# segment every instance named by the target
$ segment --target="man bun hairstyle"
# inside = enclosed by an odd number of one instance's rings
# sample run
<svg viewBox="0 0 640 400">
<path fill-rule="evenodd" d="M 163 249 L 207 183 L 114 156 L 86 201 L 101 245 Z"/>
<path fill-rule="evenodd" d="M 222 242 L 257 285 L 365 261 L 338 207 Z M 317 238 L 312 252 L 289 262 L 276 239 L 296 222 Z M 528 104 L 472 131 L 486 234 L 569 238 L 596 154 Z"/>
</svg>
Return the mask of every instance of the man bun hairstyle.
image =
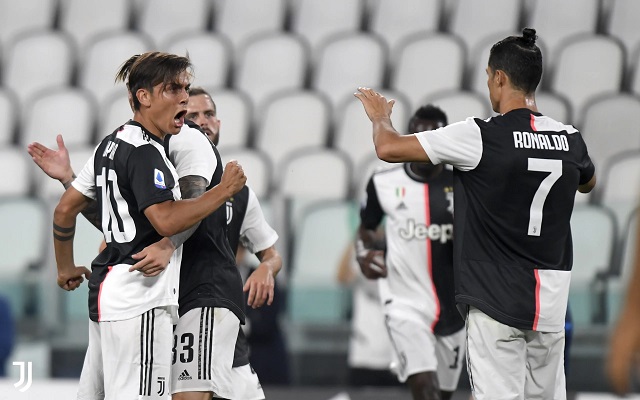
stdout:
<svg viewBox="0 0 640 400">
<path fill-rule="evenodd" d="M 490 53 L 488 65 L 493 71 L 502 70 L 509 78 L 513 86 L 527 94 L 533 93 L 539 84 L 542 76 L 543 67 L 542 62 L 542 54 L 539 47 L 536 44 L 537 37 L 535 29 L 529 28 L 524 28 L 522 32 L 522 36 L 510 36 L 498 42 L 492 46 Z"/>
<path fill-rule="evenodd" d="M 125 83 L 130 94 L 134 110 L 140 110 L 140 103 L 136 95 L 138 89 L 146 89 L 153 93 L 153 87 L 161 83 L 165 86 L 177 82 L 178 76 L 186 70 L 191 77 L 193 67 L 188 57 L 179 56 L 174 54 L 154 51 L 132 56 L 122 64 L 115 77 L 116 82 L 121 81 Z"/>
</svg>

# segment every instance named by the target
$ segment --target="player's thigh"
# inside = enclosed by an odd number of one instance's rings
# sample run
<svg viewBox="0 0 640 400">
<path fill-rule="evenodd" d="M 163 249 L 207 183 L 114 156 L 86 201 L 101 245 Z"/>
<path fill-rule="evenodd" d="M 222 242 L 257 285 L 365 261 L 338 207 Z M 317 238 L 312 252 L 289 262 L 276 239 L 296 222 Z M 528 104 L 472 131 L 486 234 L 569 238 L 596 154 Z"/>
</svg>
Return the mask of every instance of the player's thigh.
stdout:
<svg viewBox="0 0 640 400">
<path fill-rule="evenodd" d="M 436 339 L 429 326 L 421 319 L 408 313 L 398 313 L 390 312 L 385 315 L 385 321 L 390 337 L 392 344 L 394 360 L 392 364 L 392 370 L 397 374 L 398 378 L 401 382 L 405 382 L 409 376 L 422 372 L 433 371 L 437 371 L 437 361 L 435 347 L 436 343 Z"/>
<path fill-rule="evenodd" d="M 524 400 L 525 369 L 526 361 L 526 344 L 523 332 L 498 322 L 477 309 L 470 307 L 467 319 L 467 365 L 472 391 L 476 400 Z"/>
<path fill-rule="evenodd" d="M 102 358 L 100 328 L 98 322 L 89 321 L 89 342 L 80 378 L 77 397 L 77 400 L 103 400 L 105 396 L 104 387 L 103 360 Z"/>
<path fill-rule="evenodd" d="M 171 354 L 172 332 L 173 327 L 170 313 L 164 308 L 156 308 L 146 312 L 140 316 L 121 321 L 100 322 L 102 341 L 102 351 L 105 382 L 105 400 L 121 400 L 134 399 L 165 400 L 169 394 L 169 385 Z"/>
<path fill-rule="evenodd" d="M 181 317 L 174 331 L 172 365 L 171 373 L 172 393 L 195 392 L 212 392 L 214 397 L 233 398 L 233 384 L 232 369 L 234 353 L 240 322 L 236 315 L 226 308 L 203 307 L 191 310 Z"/>
<path fill-rule="evenodd" d="M 546 333 L 531 331 L 527 333 L 527 376 L 525 388 L 525 397 L 532 400 L 541 399 L 566 400 L 566 385 L 564 369 L 564 352 L 565 336 L 564 331 L 552 333 Z"/>
<path fill-rule="evenodd" d="M 440 389 L 446 391 L 453 391 L 457 388 L 460 375 L 464 364 L 466 343 L 466 334 L 465 329 L 462 329 L 450 335 L 444 336 L 436 336 L 436 354 L 438 361 L 438 367 L 437 372 Z"/>
</svg>

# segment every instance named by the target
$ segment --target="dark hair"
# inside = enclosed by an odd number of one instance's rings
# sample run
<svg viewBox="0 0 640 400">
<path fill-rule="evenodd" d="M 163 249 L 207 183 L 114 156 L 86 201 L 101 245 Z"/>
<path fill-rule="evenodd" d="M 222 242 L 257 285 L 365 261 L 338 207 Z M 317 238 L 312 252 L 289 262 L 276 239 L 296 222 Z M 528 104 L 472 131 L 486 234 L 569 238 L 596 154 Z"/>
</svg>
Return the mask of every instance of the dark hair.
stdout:
<svg viewBox="0 0 640 400">
<path fill-rule="evenodd" d="M 436 106 L 428 104 L 417 109 L 409 121 L 409 128 L 416 120 L 430 120 L 440 122 L 442 122 L 443 126 L 448 124 L 448 120 L 446 115 L 443 110 Z"/>
<path fill-rule="evenodd" d="M 193 96 L 204 95 L 208 96 L 213 106 L 214 113 L 217 114 L 217 107 L 210 93 L 201 87 L 191 87 L 189 92 L 190 96 Z"/>
<path fill-rule="evenodd" d="M 140 89 L 146 89 L 152 92 L 154 87 L 162 82 L 165 86 L 176 82 L 178 76 L 186 70 L 192 76 L 192 66 L 189 58 L 167 53 L 159 52 L 149 52 L 132 56 L 122 64 L 115 78 L 116 82 L 121 81 L 125 82 L 132 98 L 134 110 L 140 110 L 140 103 L 135 93 Z"/>
<path fill-rule="evenodd" d="M 535 29 L 528 28 L 524 28 L 522 32 L 522 36 L 510 36 L 498 42 L 491 47 L 488 65 L 494 71 L 501 70 L 505 72 L 511 81 L 512 85 L 517 89 L 522 90 L 526 94 L 533 93 L 536 89 L 541 79 L 543 67 L 542 62 L 542 54 L 539 48 L 535 43 L 537 38 Z"/>
</svg>

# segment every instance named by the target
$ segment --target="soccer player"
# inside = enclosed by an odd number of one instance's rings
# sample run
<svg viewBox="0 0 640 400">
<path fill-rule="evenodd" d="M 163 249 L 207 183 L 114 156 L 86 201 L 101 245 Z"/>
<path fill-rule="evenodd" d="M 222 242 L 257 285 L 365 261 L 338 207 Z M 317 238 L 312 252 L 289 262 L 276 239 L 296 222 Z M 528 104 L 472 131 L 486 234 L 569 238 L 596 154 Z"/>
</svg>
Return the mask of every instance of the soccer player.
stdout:
<svg viewBox="0 0 640 400">
<path fill-rule="evenodd" d="M 572 250 L 570 222 L 576 190 L 587 194 L 595 185 L 595 169 L 579 130 L 539 114 L 535 101 L 535 91 L 542 74 L 542 54 L 537 45 L 535 30 L 525 28 L 521 36 L 510 36 L 496 43 L 491 49 L 487 68 L 489 96 L 494 111 L 502 115 L 484 120 L 472 118 L 434 130 L 400 136 L 389 121 L 393 103 L 371 89 L 359 88 L 357 93 L 373 126 L 373 139 L 378 157 L 389 162 L 423 161 L 435 164 L 446 163 L 454 166 L 455 219 L 454 270 L 457 303 L 467 321 L 467 363 L 473 394 L 476 399 L 566 399 L 566 385 L 563 370 L 564 326 L 572 264 Z"/>
<path fill-rule="evenodd" d="M 163 142 L 182 131 L 188 98 L 191 64 L 187 58 L 161 52 L 152 52 L 132 57 L 124 63 L 116 77 L 126 82 L 131 94 L 134 112 L 133 119 L 103 139 L 79 175 L 63 195 L 54 212 L 53 225 L 54 245 L 58 274 L 58 283 L 64 290 L 74 290 L 83 282 L 83 275 L 89 278 L 89 344 L 80 380 L 78 399 L 166 399 L 171 361 L 172 326 L 177 313 L 181 250 L 173 251 L 172 262 L 160 271 L 149 271 L 153 276 L 131 271 L 132 255 L 167 236 L 172 236 L 188 229 L 216 210 L 243 186 L 246 180 L 240 166 L 233 162 L 229 164 L 218 184 L 196 199 L 180 201 L 177 172 L 165 156 Z M 92 263 L 92 272 L 75 265 L 73 258 L 73 240 L 77 215 L 95 201 L 100 209 L 91 220 L 101 225 L 107 246 Z"/>
<path fill-rule="evenodd" d="M 248 292 L 248 304 L 255 309 L 266 303 L 271 305 L 274 299 L 274 279 L 282 265 L 282 260 L 274 245 L 279 237 L 265 220 L 255 195 L 246 185 L 227 202 L 227 210 L 232 209 L 229 215 L 215 220 L 218 224 L 209 225 L 206 231 L 195 231 L 201 238 L 196 240 L 199 246 L 203 240 L 214 241 L 223 240 L 219 229 L 229 223 L 229 240 L 231 247 L 231 254 L 235 254 L 240 240 L 260 258 L 261 264 L 247 279 L 244 290 Z M 204 134 L 185 125 L 180 135 L 167 142 L 166 150 L 170 160 L 176 165 L 183 194 L 196 197 L 206 184 L 204 176 L 211 173 L 215 165 L 221 165 L 219 158 Z M 232 368 L 225 380 L 232 381 L 233 399 L 249 400 L 264 398 L 260 383 L 248 360 L 249 349 L 243 333 L 239 328 Z M 30 144 L 28 149 L 37 165 L 49 176 L 60 181 L 67 188 L 74 177 L 67 150 L 60 134 L 57 139 L 59 149 L 55 151 L 37 143 Z M 172 247 L 163 245 L 166 239 L 144 249 L 132 257 L 139 261 L 130 269 L 154 274 L 156 269 L 166 265 L 172 253 Z M 215 105 L 208 94 L 200 88 L 192 88 L 187 109 L 187 117 L 194 117 L 206 127 L 218 126 L 205 119 L 215 117 Z M 202 248 L 202 258 L 208 262 L 220 259 L 229 264 L 229 254 L 212 254 L 210 249 Z M 175 357 L 174 375 L 177 380 L 190 381 L 184 373 L 185 369 L 180 357 Z M 236 280 L 236 273 L 218 277 L 212 274 L 209 281 L 222 283 Z M 236 293 L 228 301 L 237 300 L 237 292 L 242 296 L 241 284 L 225 293 L 218 293 L 223 299 L 230 293 Z M 180 291 L 186 291 L 193 282 L 181 280 Z M 185 244 L 185 248 L 197 250 L 189 239 Z M 174 353 L 181 337 L 176 334 L 174 338 Z M 219 243 L 211 243 L 212 248 L 226 248 Z M 216 381 L 218 374 L 205 380 Z M 198 104 L 204 107 L 204 111 L 198 112 Z M 189 276 L 184 267 L 182 276 Z M 206 267 L 197 263 L 201 269 Z M 210 132 L 203 130 L 210 137 Z M 213 235 L 219 239 L 213 240 Z"/>
<path fill-rule="evenodd" d="M 361 210 L 361 223 L 358 230 L 357 257 L 363 274 L 370 279 L 378 279 L 381 298 L 384 307 L 385 321 L 395 353 L 394 369 L 400 381 L 408 383 L 414 400 L 450 399 L 457 386 L 463 363 L 465 337 L 464 322 L 455 306 L 453 271 L 453 172 L 442 165 L 412 162 L 377 171 L 368 182 L 366 201 Z M 447 125 L 447 117 L 441 109 L 428 104 L 418 109 L 411 118 L 408 127 L 410 133 L 432 130 Z M 376 250 L 375 240 L 377 229 L 385 217 L 386 251 Z"/>
</svg>

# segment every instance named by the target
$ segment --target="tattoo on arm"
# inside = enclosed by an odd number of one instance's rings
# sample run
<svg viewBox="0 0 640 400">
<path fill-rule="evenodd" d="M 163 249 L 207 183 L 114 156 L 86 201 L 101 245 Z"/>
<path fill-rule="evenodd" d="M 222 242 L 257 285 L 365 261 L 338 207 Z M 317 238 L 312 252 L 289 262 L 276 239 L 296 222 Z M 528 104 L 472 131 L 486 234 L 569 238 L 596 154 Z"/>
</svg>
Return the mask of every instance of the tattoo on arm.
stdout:
<svg viewBox="0 0 640 400">
<path fill-rule="evenodd" d="M 205 178 L 200 176 L 190 175 L 179 179 L 179 183 L 182 196 L 183 199 L 192 199 L 201 196 L 206 190 L 207 183 Z M 169 238 L 176 248 L 183 244 L 195 231 L 201 222 L 199 222 L 188 229 Z"/>
<path fill-rule="evenodd" d="M 76 176 L 74 172 L 72 175 L 72 179 L 70 181 L 66 182 L 62 182 L 63 186 L 64 186 L 65 190 L 69 188 L 74 180 L 78 177 Z"/>
<path fill-rule="evenodd" d="M 53 235 L 56 240 L 62 241 L 66 241 L 73 240 L 75 233 L 75 227 L 76 229 L 75 223 L 73 226 L 66 228 L 53 223 Z"/>
<path fill-rule="evenodd" d="M 95 200 L 90 200 L 85 208 L 81 213 L 89 222 L 99 230 L 102 230 L 101 219 L 101 215 L 100 211 L 98 207 L 98 202 Z"/>
</svg>

